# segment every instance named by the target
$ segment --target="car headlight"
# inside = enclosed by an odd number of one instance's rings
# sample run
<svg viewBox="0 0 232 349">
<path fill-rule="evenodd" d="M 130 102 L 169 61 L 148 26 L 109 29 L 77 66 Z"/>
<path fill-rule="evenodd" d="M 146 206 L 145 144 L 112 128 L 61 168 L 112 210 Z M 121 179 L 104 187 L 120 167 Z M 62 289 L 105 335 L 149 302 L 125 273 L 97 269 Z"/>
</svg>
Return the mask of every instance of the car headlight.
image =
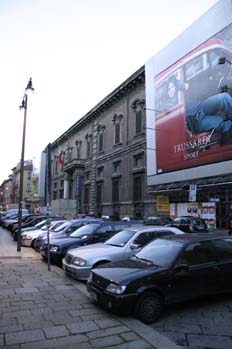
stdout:
<svg viewBox="0 0 232 349">
<path fill-rule="evenodd" d="M 57 246 L 51 246 L 50 249 L 51 252 L 57 252 L 61 249 Z"/>
<path fill-rule="evenodd" d="M 82 259 L 77 257 L 78 258 L 74 258 L 72 262 L 73 265 L 74 263 L 74 265 L 82 267 L 86 265 L 86 261 Z"/>
<path fill-rule="evenodd" d="M 29 235 L 22 235 L 22 239 L 25 240 L 33 238 Z"/>
<path fill-rule="evenodd" d="M 122 286 L 112 283 L 111 283 L 107 286 L 106 291 L 107 291 L 114 294 L 121 294 L 125 291 L 126 287 L 127 286 Z"/>
</svg>

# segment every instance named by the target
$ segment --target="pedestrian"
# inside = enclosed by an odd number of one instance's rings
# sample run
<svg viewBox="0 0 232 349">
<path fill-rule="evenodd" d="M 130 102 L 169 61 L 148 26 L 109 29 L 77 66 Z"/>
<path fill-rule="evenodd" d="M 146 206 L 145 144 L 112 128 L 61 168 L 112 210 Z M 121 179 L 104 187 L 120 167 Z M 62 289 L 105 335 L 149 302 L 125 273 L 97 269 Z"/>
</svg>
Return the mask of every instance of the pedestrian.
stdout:
<svg viewBox="0 0 232 349">
<path fill-rule="evenodd" d="M 232 235 L 232 211 L 228 220 L 228 229 L 229 227 L 228 235 Z"/>
</svg>

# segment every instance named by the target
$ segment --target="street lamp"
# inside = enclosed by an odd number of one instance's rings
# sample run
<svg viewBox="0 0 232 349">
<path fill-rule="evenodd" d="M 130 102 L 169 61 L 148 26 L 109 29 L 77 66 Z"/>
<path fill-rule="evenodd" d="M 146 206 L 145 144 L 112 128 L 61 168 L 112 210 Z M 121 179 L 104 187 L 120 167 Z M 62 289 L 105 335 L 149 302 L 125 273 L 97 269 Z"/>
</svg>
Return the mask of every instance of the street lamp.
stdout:
<svg viewBox="0 0 232 349">
<path fill-rule="evenodd" d="M 28 93 L 34 91 L 34 89 L 32 86 L 32 78 L 30 78 L 30 79 L 25 90 L 21 106 L 19 108 L 24 110 L 23 132 L 22 141 L 21 161 L 20 170 L 20 181 L 19 194 L 18 223 L 17 244 L 17 251 L 21 251 L 21 234 L 22 214 L 23 193 L 23 187 L 24 167 L 24 161 L 25 143 L 26 127 L 27 107 L 28 97 Z"/>
</svg>

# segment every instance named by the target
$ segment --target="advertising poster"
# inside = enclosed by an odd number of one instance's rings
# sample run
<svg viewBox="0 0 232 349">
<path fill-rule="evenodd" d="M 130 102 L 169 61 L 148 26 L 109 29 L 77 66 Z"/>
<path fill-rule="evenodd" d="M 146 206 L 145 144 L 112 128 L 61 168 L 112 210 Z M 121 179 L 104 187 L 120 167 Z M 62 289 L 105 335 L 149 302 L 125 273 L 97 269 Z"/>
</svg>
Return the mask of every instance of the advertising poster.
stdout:
<svg viewBox="0 0 232 349">
<path fill-rule="evenodd" d="M 160 211 L 169 212 L 169 197 L 166 195 L 158 195 L 156 198 L 156 207 L 157 211 Z"/>
<path fill-rule="evenodd" d="M 232 23 L 220 32 L 194 49 L 165 70 L 154 77 L 153 82 L 155 101 L 155 123 L 156 159 L 157 174 L 199 166 L 232 159 Z"/>
<path fill-rule="evenodd" d="M 210 231 L 212 228 L 212 230 L 216 228 L 216 204 L 213 202 L 208 202 L 206 203 L 202 203 L 201 214 L 201 218 L 203 218 L 206 222 Z"/>
<path fill-rule="evenodd" d="M 191 216 L 198 217 L 199 215 L 199 208 L 198 203 L 178 203 L 177 206 L 177 216 Z"/>
</svg>

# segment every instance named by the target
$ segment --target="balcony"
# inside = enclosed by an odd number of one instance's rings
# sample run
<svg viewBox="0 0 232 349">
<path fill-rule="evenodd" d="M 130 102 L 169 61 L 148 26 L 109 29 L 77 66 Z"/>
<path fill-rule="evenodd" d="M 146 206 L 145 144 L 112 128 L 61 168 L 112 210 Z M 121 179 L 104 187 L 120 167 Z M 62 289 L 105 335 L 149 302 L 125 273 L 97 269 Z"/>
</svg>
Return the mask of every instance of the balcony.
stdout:
<svg viewBox="0 0 232 349">
<path fill-rule="evenodd" d="M 68 171 L 73 170 L 77 168 L 79 168 L 83 169 L 85 166 L 85 160 L 81 159 L 74 158 L 69 160 L 65 159 L 63 170 L 64 171 Z"/>
</svg>

